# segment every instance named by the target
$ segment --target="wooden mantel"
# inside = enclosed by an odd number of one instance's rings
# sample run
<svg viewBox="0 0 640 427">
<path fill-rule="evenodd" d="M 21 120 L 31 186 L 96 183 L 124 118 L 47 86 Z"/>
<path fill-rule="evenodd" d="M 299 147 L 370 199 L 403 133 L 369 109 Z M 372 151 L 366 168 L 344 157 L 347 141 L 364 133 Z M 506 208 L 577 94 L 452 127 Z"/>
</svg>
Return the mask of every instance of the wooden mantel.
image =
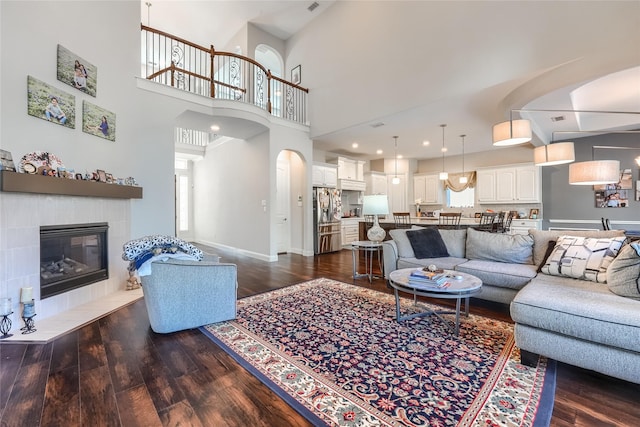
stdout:
<svg viewBox="0 0 640 427">
<path fill-rule="evenodd" d="M 44 194 L 78 196 L 111 198 L 130 199 L 142 199 L 143 187 L 121 185 L 90 181 L 60 178 L 14 172 L 4 170 L 0 172 L 0 191 L 5 192 L 11 192 Z"/>
</svg>

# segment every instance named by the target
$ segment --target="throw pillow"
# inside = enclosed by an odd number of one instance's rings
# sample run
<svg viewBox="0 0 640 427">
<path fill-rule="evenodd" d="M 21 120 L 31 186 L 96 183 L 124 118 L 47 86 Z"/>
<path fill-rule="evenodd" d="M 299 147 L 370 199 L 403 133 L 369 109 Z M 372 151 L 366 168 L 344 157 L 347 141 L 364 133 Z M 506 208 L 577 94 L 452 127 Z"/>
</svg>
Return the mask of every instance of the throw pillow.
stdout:
<svg viewBox="0 0 640 427">
<path fill-rule="evenodd" d="M 624 236 L 612 238 L 592 238 L 573 236 L 560 236 L 557 241 L 555 248 L 546 261 L 542 269 L 543 273 L 551 275 L 568 277 L 602 283 L 607 283 L 607 268 L 611 262 L 615 258 L 626 239 Z"/>
<path fill-rule="evenodd" d="M 543 262 L 542 261 L 538 267 L 537 272 L 538 273 L 540 273 L 547 260 L 555 248 L 556 243 L 557 242 L 552 240 L 548 242 L 547 250 L 546 251 L 544 255 Z"/>
<path fill-rule="evenodd" d="M 461 229 L 438 229 L 439 232 L 444 242 L 450 257 L 465 258 L 466 254 L 466 242 L 467 228 Z"/>
<path fill-rule="evenodd" d="M 640 243 L 631 243 L 623 247 L 609 265 L 606 272 L 607 280 L 607 284 L 610 291 L 621 296 L 640 300 Z"/>
<path fill-rule="evenodd" d="M 529 235 L 493 233 L 481 231 L 470 228 L 467 230 L 466 253 L 466 258 L 519 264 L 532 264 L 533 238 Z"/>
<path fill-rule="evenodd" d="M 406 234 L 409 229 L 389 229 L 389 234 L 395 243 L 398 251 L 398 256 L 401 258 L 414 258 L 415 256 L 413 249 L 408 239 Z M 425 227 L 412 226 L 411 230 L 418 229 L 422 229 Z"/>
<path fill-rule="evenodd" d="M 421 230 L 409 230 L 406 234 L 413 249 L 416 259 L 448 257 L 449 255 L 445 244 L 437 228 L 426 228 Z"/>
</svg>

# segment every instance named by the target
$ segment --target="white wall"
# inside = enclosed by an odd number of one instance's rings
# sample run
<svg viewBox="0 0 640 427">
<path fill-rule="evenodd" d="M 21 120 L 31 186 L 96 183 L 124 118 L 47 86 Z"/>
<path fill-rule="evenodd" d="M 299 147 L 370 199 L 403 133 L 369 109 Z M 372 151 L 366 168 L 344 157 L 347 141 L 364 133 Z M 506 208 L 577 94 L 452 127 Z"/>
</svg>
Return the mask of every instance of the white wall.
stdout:
<svg viewBox="0 0 640 427">
<path fill-rule="evenodd" d="M 0 223 L 0 294 L 9 296 L 18 301 L 19 287 L 38 284 L 38 248 L 33 245 L 39 225 L 108 221 L 110 226 L 109 243 L 110 279 L 63 295 L 36 302 L 36 309 L 40 319 L 125 287 L 126 263 L 121 260 L 122 244 L 131 239 L 148 234 L 174 234 L 173 187 L 173 117 L 177 116 L 179 104 L 158 101 L 158 95 L 137 88 L 136 76 L 140 67 L 140 3 L 136 1 L 40 1 L 1 1 L 0 6 L 0 111 L 0 148 L 10 151 L 17 163 L 24 154 L 33 151 L 48 151 L 60 157 L 66 166 L 80 172 L 102 169 L 118 177 L 134 176 L 143 188 L 143 200 L 108 200 L 84 197 L 44 196 L 1 194 L 2 216 Z M 29 75 L 75 97 L 75 129 L 70 129 L 27 114 L 27 79 Z M 97 67 L 97 96 L 93 97 L 57 80 L 57 47 L 58 43 Z M 82 132 L 82 101 L 87 101 L 116 114 L 116 137 L 114 142 Z"/>
<path fill-rule="evenodd" d="M 194 164 L 194 225 L 196 241 L 210 245 L 231 248 L 251 256 L 270 261 L 278 259 L 275 234 L 275 214 L 272 204 L 276 199 L 276 167 L 278 154 L 284 150 L 291 150 L 300 157 L 291 162 L 291 251 L 312 256 L 313 250 L 310 167 L 312 148 L 305 128 L 275 119 L 270 130 L 248 140 L 235 139 L 218 146 L 207 149 L 204 159 Z M 298 194 L 304 196 L 302 209 L 298 208 L 296 203 Z M 261 203 L 266 200 L 266 211 Z"/>
<path fill-rule="evenodd" d="M 203 159 L 194 165 L 194 227 L 196 240 L 214 246 L 218 245 L 235 248 L 256 256 L 269 254 L 269 210 L 263 212 L 260 200 L 269 200 L 271 181 L 269 175 L 268 150 L 268 131 L 246 141 L 235 139 L 207 151 Z"/>
<path fill-rule="evenodd" d="M 140 57 L 140 6 L 138 1 L 100 1 L 84 2 L 44 1 L 40 2 L 2 1 L 0 5 L 2 12 L 1 86 L 0 147 L 11 152 L 17 161 L 26 153 L 38 150 L 51 152 L 61 158 L 66 166 L 82 172 L 102 169 L 118 177 L 134 176 L 144 189 L 144 198 L 131 203 L 131 236 L 160 233 L 173 234 L 173 192 L 167 189 L 173 189 L 173 123 L 167 119 L 165 107 L 152 96 L 136 88 Z M 27 115 L 27 78 L 28 74 L 76 98 L 76 128 L 70 129 Z M 57 48 L 58 43 L 97 67 L 98 73 L 97 96 L 93 97 L 57 80 L 56 74 Z M 88 101 L 116 114 L 116 141 L 112 142 L 82 132 L 82 100 Z"/>
</svg>

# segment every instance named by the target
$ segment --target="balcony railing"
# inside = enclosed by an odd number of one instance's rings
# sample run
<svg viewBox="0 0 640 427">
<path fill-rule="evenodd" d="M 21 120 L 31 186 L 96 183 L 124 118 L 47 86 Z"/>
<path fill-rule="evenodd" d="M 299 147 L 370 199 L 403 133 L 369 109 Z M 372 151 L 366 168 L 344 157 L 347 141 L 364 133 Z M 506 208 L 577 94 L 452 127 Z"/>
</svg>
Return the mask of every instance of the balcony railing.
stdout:
<svg viewBox="0 0 640 427">
<path fill-rule="evenodd" d="M 234 53 L 215 51 L 214 47 L 207 48 L 141 24 L 142 48 L 142 74 L 146 79 L 193 93 L 218 99 L 226 99 L 255 105 L 275 116 L 300 123 L 306 124 L 306 97 L 309 90 L 273 75 L 270 71 L 254 60 Z"/>
</svg>

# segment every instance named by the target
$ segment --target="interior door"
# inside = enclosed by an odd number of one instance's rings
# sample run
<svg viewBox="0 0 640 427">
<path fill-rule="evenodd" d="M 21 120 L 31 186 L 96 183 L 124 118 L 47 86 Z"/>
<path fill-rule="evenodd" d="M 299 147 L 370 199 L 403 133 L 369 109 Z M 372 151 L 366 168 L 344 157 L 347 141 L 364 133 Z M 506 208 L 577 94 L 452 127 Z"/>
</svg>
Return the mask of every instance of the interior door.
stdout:
<svg viewBox="0 0 640 427">
<path fill-rule="evenodd" d="M 290 215 L 290 167 L 288 153 L 283 152 L 278 156 L 277 165 L 277 174 L 276 197 L 275 228 L 277 253 L 285 253 L 289 251 L 290 239 L 290 223 L 289 219 Z"/>
</svg>

